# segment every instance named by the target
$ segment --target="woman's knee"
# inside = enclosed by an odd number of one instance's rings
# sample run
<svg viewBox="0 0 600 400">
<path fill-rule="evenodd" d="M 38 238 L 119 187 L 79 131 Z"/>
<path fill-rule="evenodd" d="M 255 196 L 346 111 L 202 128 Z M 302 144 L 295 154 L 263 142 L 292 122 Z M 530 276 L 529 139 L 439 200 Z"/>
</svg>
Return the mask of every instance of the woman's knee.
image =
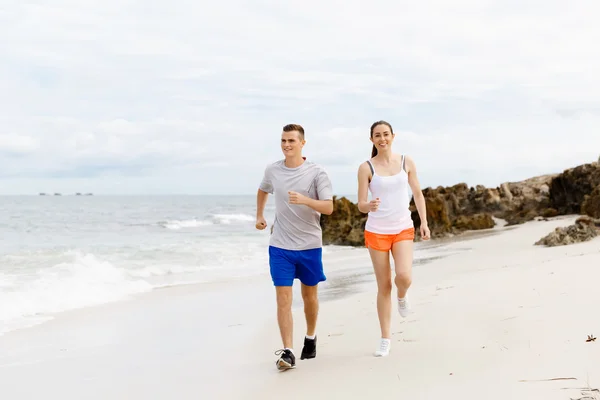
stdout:
<svg viewBox="0 0 600 400">
<path fill-rule="evenodd" d="M 381 294 L 390 294 L 392 289 L 392 285 L 391 278 L 390 279 L 386 279 L 381 281 L 382 282 L 378 282 L 378 292 Z"/>
<path fill-rule="evenodd" d="M 402 271 L 404 272 L 397 273 L 395 277 L 395 282 L 396 286 L 407 287 L 411 285 L 412 281 L 412 277 L 410 272 L 406 272 Z"/>
</svg>

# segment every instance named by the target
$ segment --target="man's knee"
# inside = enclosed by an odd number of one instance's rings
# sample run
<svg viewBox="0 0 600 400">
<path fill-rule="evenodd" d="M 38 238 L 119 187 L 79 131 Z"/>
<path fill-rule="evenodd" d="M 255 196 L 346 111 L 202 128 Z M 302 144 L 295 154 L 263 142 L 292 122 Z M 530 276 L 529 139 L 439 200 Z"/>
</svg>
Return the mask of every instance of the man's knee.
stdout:
<svg viewBox="0 0 600 400">
<path fill-rule="evenodd" d="M 302 284 L 302 291 L 301 289 L 302 296 L 304 303 L 314 303 L 318 302 L 318 285 L 310 286 L 309 286 Z"/>
<path fill-rule="evenodd" d="M 292 302 L 292 286 L 276 286 L 276 292 L 277 304 L 278 308 L 286 309 L 291 308 Z"/>
</svg>

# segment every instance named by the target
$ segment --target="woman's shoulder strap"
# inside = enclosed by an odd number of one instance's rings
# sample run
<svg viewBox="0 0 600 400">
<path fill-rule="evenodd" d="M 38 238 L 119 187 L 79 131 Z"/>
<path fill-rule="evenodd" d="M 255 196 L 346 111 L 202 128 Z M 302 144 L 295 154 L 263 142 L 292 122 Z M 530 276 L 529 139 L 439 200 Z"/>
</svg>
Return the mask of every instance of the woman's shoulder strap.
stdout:
<svg viewBox="0 0 600 400">
<path fill-rule="evenodd" d="M 367 160 L 367 164 L 368 164 L 371 171 L 371 174 L 374 175 L 374 169 L 372 164 L 370 160 Z"/>
</svg>

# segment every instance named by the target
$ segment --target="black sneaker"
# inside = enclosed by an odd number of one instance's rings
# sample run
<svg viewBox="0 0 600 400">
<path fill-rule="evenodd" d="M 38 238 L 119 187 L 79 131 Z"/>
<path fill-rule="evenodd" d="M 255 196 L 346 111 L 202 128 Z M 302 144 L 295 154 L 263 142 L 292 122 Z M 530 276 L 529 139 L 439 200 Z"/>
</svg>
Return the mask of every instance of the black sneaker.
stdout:
<svg viewBox="0 0 600 400">
<path fill-rule="evenodd" d="M 301 356 L 301 360 L 307 359 L 311 359 L 316 357 L 316 348 L 317 338 L 316 335 L 314 339 L 310 339 L 305 337 L 304 342 L 304 346 L 302 350 Z"/>
<path fill-rule="evenodd" d="M 280 370 L 285 370 L 295 368 L 295 357 L 293 353 L 289 350 L 285 349 L 281 349 L 275 352 L 276 355 L 280 355 L 280 358 L 276 362 L 277 368 Z"/>
</svg>

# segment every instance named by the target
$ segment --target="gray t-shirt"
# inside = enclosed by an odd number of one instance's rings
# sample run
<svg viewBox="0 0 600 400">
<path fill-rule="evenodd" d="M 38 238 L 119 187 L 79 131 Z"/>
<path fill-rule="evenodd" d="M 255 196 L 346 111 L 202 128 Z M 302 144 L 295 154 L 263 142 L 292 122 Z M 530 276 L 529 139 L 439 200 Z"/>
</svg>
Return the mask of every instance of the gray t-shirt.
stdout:
<svg viewBox="0 0 600 400">
<path fill-rule="evenodd" d="M 259 187 L 261 191 L 274 194 L 276 213 L 269 245 L 288 250 L 302 250 L 318 248 L 322 247 L 322 232 L 320 224 L 320 213 L 305 205 L 290 204 L 288 191 L 294 191 L 316 200 L 329 200 L 333 199 L 332 187 L 329 177 L 322 167 L 312 162 L 305 160 L 303 164 L 295 168 L 287 168 L 283 159 L 267 166 L 265 170 L 263 179 Z"/>
</svg>

